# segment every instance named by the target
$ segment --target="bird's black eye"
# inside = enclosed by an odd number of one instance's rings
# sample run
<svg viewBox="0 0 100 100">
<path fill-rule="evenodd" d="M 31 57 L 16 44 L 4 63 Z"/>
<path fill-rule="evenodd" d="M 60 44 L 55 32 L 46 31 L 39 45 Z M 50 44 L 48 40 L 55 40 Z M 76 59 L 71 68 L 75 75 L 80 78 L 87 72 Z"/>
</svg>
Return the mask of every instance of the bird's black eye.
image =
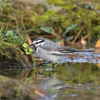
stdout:
<svg viewBox="0 0 100 100">
<path fill-rule="evenodd" d="M 45 41 L 43 40 L 37 40 L 37 42 L 33 44 L 36 44 L 41 43 Z"/>
</svg>

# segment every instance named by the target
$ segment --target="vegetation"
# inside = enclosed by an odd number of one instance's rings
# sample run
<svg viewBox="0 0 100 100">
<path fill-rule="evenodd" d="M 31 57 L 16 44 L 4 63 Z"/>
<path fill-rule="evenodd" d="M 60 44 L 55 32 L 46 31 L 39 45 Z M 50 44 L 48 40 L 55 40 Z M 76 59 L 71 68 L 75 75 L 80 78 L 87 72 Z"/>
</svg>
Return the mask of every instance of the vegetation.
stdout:
<svg viewBox="0 0 100 100">
<path fill-rule="evenodd" d="M 2 25 L 0 32 L 0 37 L 1 41 L 0 44 L 0 59 L 14 60 L 18 61 L 19 59 L 22 63 L 22 59 L 21 61 L 20 56 L 21 53 L 21 58 L 24 58 L 28 63 L 28 61 L 25 54 L 30 55 L 31 59 L 33 62 L 34 64 L 34 59 L 31 55 L 31 52 L 34 51 L 30 49 L 29 46 L 25 45 L 26 40 L 20 33 L 16 32 L 17 31 L 12 29 L 11 31 L 8 27 L 8 30 L 6 27 L 5 31 L 2 31 L 5 27 Z"/>
<path fill-rule="evenodd" d="M 81 32 L 81 34 L 78 38 L 79 40 L 82 35 L 86 36 L 84 35 L 90 34 L 89 38 L 91 41 L 94 36 L 99 38 L 100 17 L 99 16 L 99 1 L 95 2 L 96 1 L 92 0 L 89 2 L 86 0 L 83 2 L 84 1 L 74 0 L 66 0 L 68 1 L 63 0 L 59 0 L 58 2 L 54 0 L 50 1 L 51 0 L 47 0 L 49 6 L 50 5 L 54 5 L 54 6 L 56 9 L 55 11 L 52 6 L 49 10 L 48 6 L 42 3 L 40 4 L 33 5 L 32 2 L 27 2 L 27 3 L 15 0 L 13 0 L 11 3 L 11 0 L 7 0 L 9 1 L 2 2 L 0 7 L 1 17 L 1 25 L 4 24 L 8 24 L 8 22 L 10 23 L 12 28 L 16 29 L 23 28 L 21 29 L 25 31 L 30 35 L 31 35 L 35 37 L 39 35 L 49 35 L 51 34 L 58 38 L 58 39 L 62 39 L 60 37 L 64 34 L 65 36 L 69 36 L 71 35 L 75 37 L 81 28 L 84 26 L 84 28 Z M 40 29 L 43 27 L 47 28 L 47 26 L 51 27 L 54 31 L 54 34 L 52 34 L 53 33 L 49 31 L 49 34 L 47 34 L 48 32 Z M 64 31 L 70 26 L 75 25 L 73 24 L 77 24 L 77 27 L 67 32 Z M 60 10 L 57 11 L 57 9 L 59 9 L 60 6 Z M 57 6 L 58 8 L 56 8 Z"/>
</svg>

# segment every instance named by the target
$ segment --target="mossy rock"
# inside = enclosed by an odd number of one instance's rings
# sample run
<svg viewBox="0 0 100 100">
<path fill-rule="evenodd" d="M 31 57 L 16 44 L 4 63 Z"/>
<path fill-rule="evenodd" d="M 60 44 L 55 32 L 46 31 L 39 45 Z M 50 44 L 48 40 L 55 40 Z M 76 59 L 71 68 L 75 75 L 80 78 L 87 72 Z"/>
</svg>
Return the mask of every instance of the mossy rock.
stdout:
<svg viewBox="0 0 100 100">
<path fill-rule="evenodd" d="M 46 94 L 41 93 L 39 88 L 38 90 L 37 87 L 32 84 L 33 85 L 23 82 L 21 82 L 21 81 L 10 78 L 0 75 L 0 88 L 1 92 L 0 90 L 1 94 L 1 98 L 10 99 L 19 98 L 17 99 L 24 100 L 37 99 L 37 100 L 41 98 L 45 98 L 46 96 Z"/>
</svg>

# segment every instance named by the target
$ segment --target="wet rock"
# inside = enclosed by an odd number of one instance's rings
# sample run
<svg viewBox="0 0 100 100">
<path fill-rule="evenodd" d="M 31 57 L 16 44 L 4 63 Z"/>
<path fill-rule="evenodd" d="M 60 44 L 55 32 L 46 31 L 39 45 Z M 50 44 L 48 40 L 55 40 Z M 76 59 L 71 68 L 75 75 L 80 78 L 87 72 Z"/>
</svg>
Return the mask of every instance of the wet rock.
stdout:
<svg viewBox="0 0 100 100">
<path fill-rule="evenodd" d="M 15 98 L 18 98 L 18 100 L 31 100 L 36 99 L 34 100 L 38 99 L 37 100 L 42 98 L 46 98 L 47 97 L 45 93 L 39 92 L 41 90 L 36 89 L 38 88 L 36 87 L 32 84 L 33 85 L 23 82 L 21 82 L 21 81 L 10 78 L 5 77 L 0 75 L 0 88 L 1 98 L 13 100 L 15 100 Z"/>
</svg>

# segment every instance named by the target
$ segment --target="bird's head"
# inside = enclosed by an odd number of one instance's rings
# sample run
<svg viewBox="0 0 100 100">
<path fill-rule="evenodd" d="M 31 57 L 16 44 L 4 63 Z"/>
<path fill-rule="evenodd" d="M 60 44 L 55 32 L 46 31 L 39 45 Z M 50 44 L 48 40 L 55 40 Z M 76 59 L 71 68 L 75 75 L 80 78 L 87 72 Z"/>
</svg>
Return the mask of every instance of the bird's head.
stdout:
<svg viewBox="0 0 100 100">
<path fill-rule="evenodd" d="M 35 48 L 36 48 L 44 44 L 45 40 L 44 38 L 40 37 L 38 38 L 36 38 L 30 46 L 35 46 Z"/>
</svg>

